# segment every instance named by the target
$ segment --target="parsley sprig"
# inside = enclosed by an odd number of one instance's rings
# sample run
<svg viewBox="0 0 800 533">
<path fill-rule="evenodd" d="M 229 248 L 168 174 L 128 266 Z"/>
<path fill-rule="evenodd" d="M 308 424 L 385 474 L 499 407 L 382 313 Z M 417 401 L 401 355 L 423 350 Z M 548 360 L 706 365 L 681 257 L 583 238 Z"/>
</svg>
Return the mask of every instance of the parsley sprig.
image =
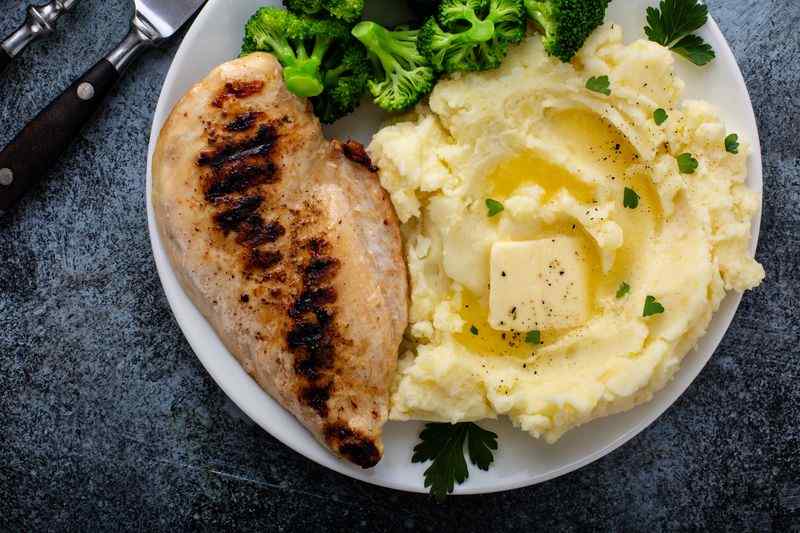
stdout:
<svg viewBox="0 0 800 533">
<path fill-rule="evenodd" d="M 589 90 L 603 94 L 607 96 L 611 95 L 610 82 L 609 77 L 606 75 L 596 77 L 591 77 L 586 81 L 585 87 Z"/>
<path fill-rule="evenodd" d="M 502 203 L 496 200 L 489 198 L 485 199 L 485 203 L 487 210 L 487 215 L 489 218 L 493 217 L 503 211 L 504 207 Z"/>
<path fill-rule="evenodd" d="M 634 209 L 638 207 L 640 196 L 636 191 L 628 187 L 625 187 L 623 197 L 623 205 L 625 208 Z"/>
<path fill-rule="evenodd" d="M 733 133 L 726 136 L 724 140 L 724 145 L 726 151 L 733 154 L 737 154 L 739 149 L 738 134 Z"/>
<path fill-rule="evenodd" d="M 630 291 L 631 287 L 628 283 L 623 281 L 620 285 L 616 293 L 616 298 L 618 299 L 622 298 L 627 295 Z"/>
<path fill-rule="evenodd" d="M 657 301 L 655 297 L 651 295 L 647 295 L 644 304 L 642 317 L 646 317 L 658 314 L 664 313 L 665 309 L 661 303 Z"/>
<path fill-rule="evenodd" d="M 700 37 L 691 33 L 701 28 L 706 22 L 708 15 L 708 7 L 695 0 L 660 0 L 659 8 L 647 7 L 647 25 L 644 31 L 650 40 L 669 48 L 674 52 L 684 57 L 696 65 L 705 65 L 715 58 L 715 53 L 712 47 Z"/>
<path fill-rule="evenodd" d="M 683 153 L 678 155 L 676 159 L 680 173 L 685 174 L 692 174 L 695 172 L 699 165 L 698 161 L 693 157 L 691 153 Z"/>
<path fill-rule="evenodd" d="M 461 484 L 469 477 L 468 467 L 464 455 L 464 444 L 466 443 L 471 463 L 486 471 L 494 460 L 493 451 L 497 449 L 497 435 L 471 422 L 462 422 L 457 424 L 441 423 L 428 423 L 420 434 L 420 443 L 415 446 L 411 462 L 417 463 L 433 460 L 432 464 L 424 472 L 424 487 L 430 487 L 430 492 L 439 502 L 452 492 L 456 483 Z"/>
</svg>

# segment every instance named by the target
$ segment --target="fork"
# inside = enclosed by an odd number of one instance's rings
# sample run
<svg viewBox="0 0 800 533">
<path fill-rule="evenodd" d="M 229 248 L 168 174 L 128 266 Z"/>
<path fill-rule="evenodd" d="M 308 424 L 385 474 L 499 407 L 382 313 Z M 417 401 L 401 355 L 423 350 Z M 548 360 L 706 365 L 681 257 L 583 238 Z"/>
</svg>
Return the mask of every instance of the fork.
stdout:
<svg viewBox="0 0 800 533">
<path fill-rule="evenodd" d="M 53 0 L 46 4 L 28 7 L 26 21 L 15 31 L 5 39 L 0 42 L 0 72 L 2 72 L 23 49 L 35 40 L 53 32 L 55 22 L 65 13 L 71 10 L 78 0 Z"/>
<path fill-rule="evenodd" d="M 43 177 L 61 154 L 78 135 L 81 129 L 100 108 L 106 97 L 128 67 L 145 49 L 159 45 L 174 35 L 205 4 L 206 0 L 134 0 L 135 12 L 130 31 L 120 44 L 77 80 L 26 126 L 0 153 L 0 215 L 15 204 L 24 193 Z"/>
</svg>

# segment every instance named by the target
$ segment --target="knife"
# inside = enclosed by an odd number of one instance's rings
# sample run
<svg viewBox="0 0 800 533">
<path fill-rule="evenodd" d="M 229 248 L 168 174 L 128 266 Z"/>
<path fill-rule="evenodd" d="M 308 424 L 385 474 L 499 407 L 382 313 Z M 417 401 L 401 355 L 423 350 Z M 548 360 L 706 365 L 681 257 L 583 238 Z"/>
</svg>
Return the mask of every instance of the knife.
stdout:
<svg viewBox="0 0 800 533">
<path fill-rule="evenodd" d="M 158 45 L 172 36 L 205 4 L 206 0 L 134 0 L 135 12 L 130 31 L 123 41 L 105 57 L 78 79 L 26 126 L 0 153 L 0 214 L 14 206 L 21 196 L 40 180 L 79 133 L 81 129 L 102 105 L 105 98 L 130 64 L 145 49 Z"/>
<path fill-rule="evenodd" d="M 60 16 L 72 9 L 78 0 L 53 0 L 46 4 L 28 7 L 26 21 L 16 31 L 0 42 L 0 72 L 2 72 L 21 51 L 32 42 L 37 39 L 53 32 L 54 24 Z"/>
</svg>

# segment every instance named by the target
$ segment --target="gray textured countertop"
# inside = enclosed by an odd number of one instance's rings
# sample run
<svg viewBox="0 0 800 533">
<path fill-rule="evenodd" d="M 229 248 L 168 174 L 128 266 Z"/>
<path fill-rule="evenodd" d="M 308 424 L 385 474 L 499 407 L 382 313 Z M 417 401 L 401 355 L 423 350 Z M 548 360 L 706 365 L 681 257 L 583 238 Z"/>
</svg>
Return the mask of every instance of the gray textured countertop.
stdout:
<svg viewBox="0 0 800 533">
<path fill-rule="evenodd" d="M 171 315 L 156 274 L 146 230 L 144 184 L 146 146 L 157 97 L 176 45 L 146 54 L 115 91 L 110 102 L 37 190 L 0 224 L 0 530 L 126 530 L 231 528 L 285 531 L 327 530 L 350 531 L 508 531 L 601 529 L 622 530 L 706 529 L 800 531 L 800 322 L 797 318 L 800 297 L 800 5 L 796 0 L 709 0 L 710 8 L 732 46 L 748 84 L 759 123 L 764 160 L 764 214 L 758 256 L 769 276 L 760 288 L 746 294 L 732 326 L 711 362 L 682 398 L 653 425 L 616 452 L 578 471 L 540 486 L 494 495 L 452 498 L 440 506 L 426 496 L 401 493 L 364 484 L 319 467 L 275 441 L 239 411 L 210 378 L 193 355 Z M 27 50 L 19 62 L 0 77 L 0 144 L 5 144 L 26 121 L 124 34 L 131 12 L 127 0 L 81 0 L 74 14 L 60 21 L 57 34 Z M 0 36 L 19 22 L 25 1 L 0 0 Z"/>
</svg>

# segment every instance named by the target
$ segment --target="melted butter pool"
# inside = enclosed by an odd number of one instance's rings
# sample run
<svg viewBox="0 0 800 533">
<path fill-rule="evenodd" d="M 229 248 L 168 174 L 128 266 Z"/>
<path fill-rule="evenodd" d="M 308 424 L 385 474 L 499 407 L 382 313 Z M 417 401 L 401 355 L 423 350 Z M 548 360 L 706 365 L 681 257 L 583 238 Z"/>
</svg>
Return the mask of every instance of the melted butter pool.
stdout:
<svg viewBox="0 0 800 533">
<path fill-rule="evenodd" d="M 521 186 L 530 185 L 536 185 L 542 188 L 544 192 L 542 199 L 543 204 L 549 201 L 560 191 L 566 190 L 579 201 L 585 203 L 591 203 L 595 197 L 594 187 L 590 184 L 583 181 L 561 166 L 548 161 L 531 151 L 526 151 L 506 162 L 500 164 L 487 179 L 490 195 L 494 198 L 506 198 Z"/>
<path fill-rule="evenodd" d="M 552 112 L 547 118 L 547 136 L 556 136 L 573 158 L 573 163 L 600 181 L 619 204 L 611 219 L 623 229 L 624 243 L 616 252 L 612 269 L 604 273 L 601 267 L 600 251 L 594 240 L 577 221 L 569 220 L 536 228 L 527 238 L 536 239 L 557 235 L 567 235 L 580 238 L 585 251 L 584 256 L 589 263 L 588 280 L 592 316 L 602 312 L 600 300 L 613 298 L 622 283 L 631 283 L 648 252 L 653 236 L 660 230 L 663 214 L 657 194 L 646 166 L 639 172 L 627 172 L 631 167 L 641 163 L 639 155 L 621 132 L 607 121 L 591 112 L 578 110 Z M 595 185 L 532 151 L 526 151 L 497 166 L 487 178 L 487 194 L 502 202 L 521 186 L 538 185 L 544 192 L 542 203 L 548 202 L 563 189 L 580 202 L 590 204 L 597 200 Z M 542 345 L 536 346 L 525 342 L 525 332 L 503 332 L 492 329 L 488 322 L 488 287 L 486 295 L 477 295 L 465 290 L 462 294 L 462 304 L 459 314 L 466 323 L 462 332 L 455 334 L 456 340 L 470 350 L 485 355 L 531 357 L 537 348 L 550 343 L 571 330 L 541 330 Z M 622 206 L 624 187 L 632 188 L 640 197 L 638 207 L 633 210 Z"/>
</svg>

